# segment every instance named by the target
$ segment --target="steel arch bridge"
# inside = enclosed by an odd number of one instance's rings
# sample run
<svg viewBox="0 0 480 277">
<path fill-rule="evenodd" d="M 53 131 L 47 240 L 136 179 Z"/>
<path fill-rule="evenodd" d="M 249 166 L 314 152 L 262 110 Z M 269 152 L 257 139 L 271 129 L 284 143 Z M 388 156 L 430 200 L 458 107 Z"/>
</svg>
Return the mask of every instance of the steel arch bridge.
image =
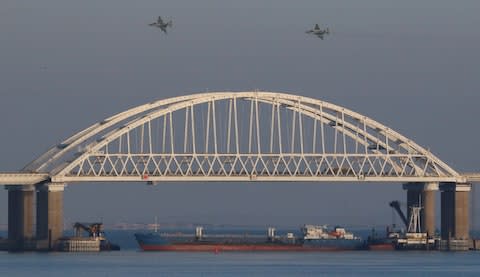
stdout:
<svg viewBox="0 0 480 277">
<path fill-rule="evenodd" d="M 352 181 L 411 182 L 457 182 L 462 176 L 430 152 L 404 136 L 372 119 L 343 107 L 315 99 L 284 93 L 254 91 L 250 92 L 223 92 L 194 94 L 156 101 L 127 110 L 88 127 L 57 145 L 26 166 L 21 172 L 39 174 L 37 178 L 56 183 L 99 181 L 145 181 L 153 183 L 164 181 Z"/>
</svg>

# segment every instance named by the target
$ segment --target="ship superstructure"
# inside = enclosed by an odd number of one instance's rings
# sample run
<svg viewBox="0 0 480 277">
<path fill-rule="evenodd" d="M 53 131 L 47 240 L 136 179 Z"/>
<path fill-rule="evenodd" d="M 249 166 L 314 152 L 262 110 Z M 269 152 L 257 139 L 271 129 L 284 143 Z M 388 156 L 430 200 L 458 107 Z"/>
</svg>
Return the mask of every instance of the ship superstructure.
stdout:
<svg viewBox="0 0 480 277">
<path fill-rule="evenodd" d="M 411 206 L 411 214 L 407 231 L 404 235 L 396 239 L 396 249 L 433 249 L 435 246 L 435 239 L 431 237 L 425 232 L 422 231 L 421 224 L 420 212 L 422 208 L 421 206 Z"/>
</svg>

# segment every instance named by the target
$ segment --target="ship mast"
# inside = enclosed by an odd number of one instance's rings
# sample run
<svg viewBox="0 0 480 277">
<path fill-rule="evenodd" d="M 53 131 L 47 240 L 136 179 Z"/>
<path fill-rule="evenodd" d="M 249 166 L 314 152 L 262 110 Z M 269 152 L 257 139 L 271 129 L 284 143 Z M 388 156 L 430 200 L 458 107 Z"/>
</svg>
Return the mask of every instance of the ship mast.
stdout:
<svg viewBox="0 0 480 277">
<path fill-rule="evenodd" d="M 412 233 L 420 233 L 421 231 L 421 223 L 420 212 L 422 208 L 421 206 L 416 206 L 418 207 L 412 206 L 411 209 L 411 214 L 407 232 Z"/>
</svg>

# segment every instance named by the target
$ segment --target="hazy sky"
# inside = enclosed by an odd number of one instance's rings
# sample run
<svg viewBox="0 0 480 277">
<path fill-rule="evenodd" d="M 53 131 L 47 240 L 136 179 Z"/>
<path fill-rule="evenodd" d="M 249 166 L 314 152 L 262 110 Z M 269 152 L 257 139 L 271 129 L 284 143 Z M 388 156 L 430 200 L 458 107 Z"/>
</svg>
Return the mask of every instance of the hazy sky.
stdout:
<svg viewBox="0 0 480 277">
<path fill-rule="evenodd" d="M 376 119 L 422 145 L 460 172 L 480 171 L 479 137 L 480 99 L 480 16 L 480 1 L 419 0 L 403 1 L 370 0 L 366 1 L 253 1 L 153 1 L 106 0 L 74 1 L 49 0 L 35 1 L 2 0 L 0 4 L 0 143 L 0 171 L 16 171 L 52 146 L 85 127 L 128 108 L 158 99 L 198 92 L 232 90 L 239 91 L 256 89 L 285 92 L 318 98 L 343 106 Z M 67 222 L 92 220 L 140 222 L 152 221 L 155 215 L 162 221 L 191 221 L 213 223 L 297 225 L 309 223 L 389 224 L 392 218 L 388 202 L 395 199 L 405 201 L 406 195 L 399 184 L 284 184 L 247 183 L 183 184 L 175 183 L 149 187 L 143 184 L 70 184 L 65 191 L 65 218 Z M 166 36 L 160 30 L 147 26 L 159 16 L 173 20 L 173 27 Z M 317 22 L 333 32 L 323 40 L 304 33 Z M 0 224 L 7 223 L 7 191 L 0 192 Z M 480 215 L 480 205 L 476 205 L 476 214 Z"/>
</svg>

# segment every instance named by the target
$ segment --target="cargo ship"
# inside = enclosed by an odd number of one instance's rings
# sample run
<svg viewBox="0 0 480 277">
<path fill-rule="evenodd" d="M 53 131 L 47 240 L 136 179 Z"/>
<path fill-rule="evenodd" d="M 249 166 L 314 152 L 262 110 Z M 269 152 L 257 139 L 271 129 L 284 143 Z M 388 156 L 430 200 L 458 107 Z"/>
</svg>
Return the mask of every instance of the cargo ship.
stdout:
<svg viewBox="0 0 480 277">
<path fill-rule="evenodd" d="M 135 237 L 141 249 L 145 251 L 211 251 L 215 252 L 226 251 L 327 251 L 350 250 L 359 250 L 366 249 L 366 245 L 365 241 L 351 233 L 340 227 L 336 227 L 330 231 L 325 226 L 305 225 L 301 229 L 302 235 L 297 237 L 292 233 L 288 233 L 284 236 L 279 236 L 275 234 L 275 228 L 268 228 L 267 235 L 259 235 L 217 234 L 204 234 L 202 227 L 196 227 L 195 234 L 165 233 L 154 232 L 148 233 L 136 233 Z"/>
</svg>

